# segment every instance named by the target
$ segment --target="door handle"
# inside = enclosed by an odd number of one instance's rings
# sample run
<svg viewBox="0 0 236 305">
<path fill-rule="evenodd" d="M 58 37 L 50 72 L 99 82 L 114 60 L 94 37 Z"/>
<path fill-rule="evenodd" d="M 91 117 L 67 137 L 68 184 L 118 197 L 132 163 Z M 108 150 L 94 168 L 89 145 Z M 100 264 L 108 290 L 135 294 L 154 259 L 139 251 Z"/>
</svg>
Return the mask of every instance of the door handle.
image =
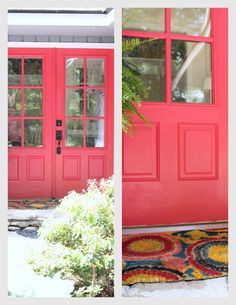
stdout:
<svg viewBox="0 0 236 305">
<path fill-rule="evenodd" d="M 62 139 L 62 131 L 61 130 L 57 130 L 56 133 L 56 139 L 57 141 L 61 141 Z"/>
<path fill-rule="evenodd" d="M 60 146 L 62 138 L 62 131 L 61 130 L 57 130 L 56 133 L 56 140 L 58 141 L 58 145 L 56 149 L 56 153 L 59 154 L 61 154 L 61 147 Z"/>
</svg>

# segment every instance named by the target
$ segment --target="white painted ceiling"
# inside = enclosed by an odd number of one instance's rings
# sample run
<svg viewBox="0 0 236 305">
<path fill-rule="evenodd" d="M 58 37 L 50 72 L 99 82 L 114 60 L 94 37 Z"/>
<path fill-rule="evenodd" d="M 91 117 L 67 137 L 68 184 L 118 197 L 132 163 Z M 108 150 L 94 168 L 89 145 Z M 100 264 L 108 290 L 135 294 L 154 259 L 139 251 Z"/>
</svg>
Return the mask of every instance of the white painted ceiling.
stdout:
<svg viewBox="0 0 236 305">
<path fill-rule="evenodd" d="M 48 35 L 83 36 L 113 36 L 114 32 L 114 9 L 107 14 L 52 14 L 44 13 L 46 14 L 38 13 L 8 13 L 8 35 Z"/>
</svg>

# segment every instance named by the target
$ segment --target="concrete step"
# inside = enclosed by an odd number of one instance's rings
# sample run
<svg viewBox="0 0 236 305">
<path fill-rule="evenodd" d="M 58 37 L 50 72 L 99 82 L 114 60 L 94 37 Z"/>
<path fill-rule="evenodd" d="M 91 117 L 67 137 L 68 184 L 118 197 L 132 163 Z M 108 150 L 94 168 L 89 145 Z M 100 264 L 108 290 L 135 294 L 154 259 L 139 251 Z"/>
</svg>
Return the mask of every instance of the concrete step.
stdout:
<svg viewBox="0 0 236 305">
<path fill-rule="evenodd" d="M 53 208 L 49 209 L 22 209 L 24 210 L 18 209 L 9 209 L 8 212 L 8 230 L 11 231 L 15 231 L 19 229 L 24 229 L 28 227 L 34 227 L 38 229 L 42 224 L 43 221 L 50 216 L 55 217 L 57 218 L 61 216 L 59 213 L 57 209 Z"/>
</svg>

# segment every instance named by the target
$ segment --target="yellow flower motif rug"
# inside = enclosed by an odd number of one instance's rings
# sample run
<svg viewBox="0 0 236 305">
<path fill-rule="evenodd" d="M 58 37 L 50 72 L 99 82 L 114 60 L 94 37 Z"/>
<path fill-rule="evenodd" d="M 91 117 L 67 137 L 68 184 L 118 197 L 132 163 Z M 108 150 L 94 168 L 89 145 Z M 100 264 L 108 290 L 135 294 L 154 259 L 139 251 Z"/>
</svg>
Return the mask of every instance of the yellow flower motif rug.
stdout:
<svg viewBox="0 0 236 305">
<path fill-rule="evenodd" d="M 124 235 L 122 244 L 123 260 L 123 285 L 131 285 L 137 283 L 172 282 L 181 281 L 200 280 L 227 276 L 228 272 L 228 229 L 209 229 L 207 230 L 195 230 L 171 232 Z"/>
</svg>

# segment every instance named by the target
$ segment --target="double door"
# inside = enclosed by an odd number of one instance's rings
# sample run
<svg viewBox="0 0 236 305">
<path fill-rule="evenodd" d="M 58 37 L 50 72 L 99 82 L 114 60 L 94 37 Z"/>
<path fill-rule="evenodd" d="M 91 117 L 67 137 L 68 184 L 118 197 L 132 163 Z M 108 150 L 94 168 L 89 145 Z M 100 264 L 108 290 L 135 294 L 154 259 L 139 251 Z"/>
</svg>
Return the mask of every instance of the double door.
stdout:
<svg viewBox="0 0 236 305">
<path fill-rule="evenodd" d="M 49 198 L 53 197 L 60 198 L 66 195 L 71 190 L 81 191 L 86 185 L 88 179 L 98 179 L 112 175 L 113 171 L 113 51 L 104 49 L 34 49 L 27 48 L 21 49 L 13 48 L 9 50 L 8 71 L 8 112 L 9 180 L 9 198 Z"/>
</svg>

